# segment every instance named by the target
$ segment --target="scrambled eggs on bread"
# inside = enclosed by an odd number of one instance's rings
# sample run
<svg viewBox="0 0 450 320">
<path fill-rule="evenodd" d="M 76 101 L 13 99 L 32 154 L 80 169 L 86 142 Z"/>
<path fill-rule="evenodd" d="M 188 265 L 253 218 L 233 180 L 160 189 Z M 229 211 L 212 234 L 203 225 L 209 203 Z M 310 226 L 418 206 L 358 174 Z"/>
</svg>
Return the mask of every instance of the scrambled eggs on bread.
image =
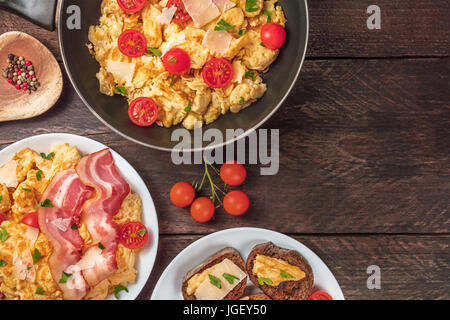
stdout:
<svg viewBox="0 0 450 320">
<path fill-rule="evenodd" d="M 89 49 L 101 66 L 97 75 L 102 93 L 111 96 L 118 94 L 124 95 L 131 104 L 136 98 L 147 97 L 153 99 L 157 107 L 157 124 L 168 128 L 181 123 L 186 128 L 191 130 L 213 122 L 220 116 L 230 112 L 237 113 L 249 106 L 263 96 L 267 88 L 259 73 L 266 72 L 278 56 L 280 50 L 272 50 L 262 44 L 261 30 L 268 20 L 284 27 L 286 19 L 283 11 L 277 0 L 261 0 L 249 1 L 253 7 L 249 8 L 248 0 L 213 1 L 223 5 L 220 15 L 200 27 L 195 17 L 184 22 L 164 21 L 171 4 L 178 1 L 159 0 L 148 0 L 142 10 L 135 13 L 126 13 L 116 0 L 103 0 L 101 7 L 102 14 L 99 25 L 91 26 L 89 33 Z M 214 88 L 207 84 L 202 76 L 202 70 L 207 62 L 214 58 L 224 58 L 231 64 L 233 77 L 229 84 L 221 88 Z M 138 57 L 131 57 L 123 54 L 119 48 L 118 39 L 126 30 L 137 30 L 146 37 L 147 53 Z M 175 75 L 168 72 L 163 63 L 163 57 L 168 50 L 178 48 L 183 50 L 190 56 L 190 69 L 186 74 Z M 229 42 L 225 48 L 219 48 L 222 44 L 215 33 L 213 38 L 209 40 L 209 33 L 219 29 Z"/>
<path fill-rule="evenodd" d="M 82 158 L 76 147 L 65 144 L 52 146 L 49 155 L 41 154 L 27 148 L 14 155 L 11 162 L 0 167 L 0 171 L 3 175 L 0 192 L 0 295 L 7 299 L 16 300 L 56 300 L 64 298 L 52 276 L 48 262 L 53 250 L 52 245 L 43 233 L 21 222 L 24 216 L 35 211 L 44 191 L 56 174 L 61 171 L 74 168 Z M 115 287 L 119 285 L 127 285 L 134 282 L 137 274 L 134 267 L 137 251 L 129 249 L 119 244 L 116 256 L 118 268 L 114 273 L 94 287 L 90 291 L 84 299 L 105 299 L 107 295 L 113 292 Z M 117 224 L 122 225 L 128 222 L 141 220 L 141 198 L 132 191 L 123 202 L 120 211 L 113 219 Z M 86 244 L 89 244 L 90 236 L 82 222 L 79 228 L 80 234 Z M 5 179 L 7 168 L 13 162 L 16 172 Z M 26 266 L 25 274 L 20 266 Z"/>
</svg>

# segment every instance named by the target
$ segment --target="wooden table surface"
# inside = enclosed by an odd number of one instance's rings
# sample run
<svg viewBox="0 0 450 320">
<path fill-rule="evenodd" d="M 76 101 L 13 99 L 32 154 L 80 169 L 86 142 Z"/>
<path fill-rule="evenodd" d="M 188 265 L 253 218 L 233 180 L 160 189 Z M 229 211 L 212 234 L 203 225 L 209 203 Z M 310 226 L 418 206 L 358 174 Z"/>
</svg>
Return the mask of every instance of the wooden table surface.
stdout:
<svg viewBox="0 0 450 320">
<path fill-rule="evenodd" d="M 260 177 L 258 166 L 249 166 L 249 178 L 243 189 L 251 196 L 251 211 L 241 218 L 230 217 L 220 208 L 213 223 L 201 225 L 193 221 L 186 210 L 178 209 L 170 204 L 167 191 L 178 180 L 191 180 L 202 175 L 202 166 L 174 166 L 170 159 L 170 154 L 140 147 L 114 133 L 95 118 L 83 104 L 67 80 L 62 98 L 51 111 L 34 119 L 0 124 L 0 148 L 31 135 L 56 132 L 72 133 L 90 137 L 115 149 L 133 165 L 147 183 L 157 209 L 160 226 L 160 246 L 155 268 L 140 298 L 149 298 L 156 282 L 166 266 L 187 245 L 209 233 L 233 227 L 249 226 L 273 229 L 298 239 L 318 254 L 334 273 L 347 299 L 450 299 L 450 222 L 449 218 L 450 196 L 450 24 L 450 5 L 448 0 L 376 0 L 382 11 L 382 30 L 368 30 L 366 9 L 374 1 L 360 0 L 309 0 L 311 26 L 309 51 L 301 76 L 288 100 L 264 128 L 280 128 L 280 173 L 275 176 Z M 27 32 L 46 44 L 61 63 L 56 32 L 48 32 L 6 12 L 0 12 L 0 33 L 15 30 Z M 367 290 L 367 268 L 370 264 L 381 267 L 381 290 Z"/>
</svg>

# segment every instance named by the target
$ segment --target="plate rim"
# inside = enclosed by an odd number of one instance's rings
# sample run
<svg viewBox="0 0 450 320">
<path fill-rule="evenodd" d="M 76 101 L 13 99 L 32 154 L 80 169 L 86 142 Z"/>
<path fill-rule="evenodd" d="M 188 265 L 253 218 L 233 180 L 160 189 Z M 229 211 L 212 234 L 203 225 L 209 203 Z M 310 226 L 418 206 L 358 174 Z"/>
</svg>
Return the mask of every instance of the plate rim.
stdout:
<svg viewBox="0 0 450 320">
<path fill-rule="evenodd" d="M 139 280 L 131 284 L 136 286 L 136 294 L 129 297 L 125 296 L 120 300 L 135 300 L 142 294 L 145 287 L 149 281 L 156 262 L 159 250 L 159 229 L 158 216 L 154 202 L 150 192 L 145 182 L 135 168 L 121 155 L 112 148 L 102 143 L 91 138 L 79 135 L 67 133 L 47 133 L 45 134 L 40 134 L 27 137 L 14 142 L 8 145 L 4 148 L 0 150 L 0 157 L 4 154 L 12 151 L 18 144 L 25 144 L 30 141 L 48 138 L 65 141 L 69 138 L 75 140 L 83 140 L 89 144 L 94 143 L 102 147 L 110 149 L 114 157 L 118 157 L 119 160 L 124 162 L 129 168 L 138 178 L 145 187 L 145 189 L 138 194 L 142 197 L 143 193 L 147 193 L 151 202 L 147 204 L 150 212 L 153 209 L 155 217 L 155 224 L 152 228 L 152 247 L 149 253 L 152 261 L 147 262 L 139 261 L 142 265 L 141 269 L 145 272 L 144 276 L 146 277 L 140 284 Z M 109 300 L 113 298 L 112 294 L 108 294 L 105 300 Z M 78 146 L 74 143 L 70 143 L 78 148 Z M 32 146 L 28 146 L 29 148 L 33 148 Z M 140 258 L 138 254 L 136 258 Z M 138 278 L 140 272 L 138 272 Z"/>
<path fill-rule="evenodd" d="M 278 111 L 289 96 L 298 80 L 305 61 L 309 43 L 310 22 L 308 5 L 307 0 L 303 0 L 305 7 L 306 31 L 305 46 L 298 69 L 291 84 L 283 97 L 272 111 L 264 118 L 252 128 L 228 141 L 216 145 L 196 148 L 183 149 L 183 152 L 191 153 L 208 151 L 219 148 L 223 148 L 248 136 L 253 132 L 262 126 Z M 63 9 L 66 0 L 61 0 L 60 3 L 57 15 L 59 16 L 57 29 L 59 48 L 60 48 L 63 64 L 70 82 L 75 90 L 77 94 L 84 104 L 94 116 L 115 133 L 130 141 L 142 146 L 156 150 L 168 152 L 176 151 L 180 151 L 180 149 L 161 147 L 143 142 L 129 136 L 112 126 L 97 113 L 83 96 L 74 79 L 69 69 L 66 55 L 64 50 L 62 28 L 63 30 Z"/>
<path fill-rule="evenodd" d="M 339 283 L 334 275 L 331 271 L 326 263 L 311 249 L 301 242 L 287 235 L 277 231 L 263 228 L 249 227 L 240 227 L 236 228 L 231 228 L 218 231 L 207 235 L 202 237 L 195 241 L 190 244 L 176 255 L 164 270 L 153 289 L 152 296 L 151 294 L 150 300 L 157 300 L 156 296 L 156 292 L 160 290 L 161 282 L 167 275 L 170 270 L 185 253 L 190 250 L 197 245 L 199 241 L 206 241 L 219 235 L 235 232 L 261 232 L 268 233 L 274 235 L 281 236 L 282 238 L 289 239 L 289 241 L 294 241 L 302 247 L 302 249 L 309 251 L 310 255 L 311 253 L 316 260 L 324 266 L 326 271 L 330 273 L 337 285 L 339 297 L 333 297 L 337 300 L 345 300 L 345 296 Z"/>
</svg>

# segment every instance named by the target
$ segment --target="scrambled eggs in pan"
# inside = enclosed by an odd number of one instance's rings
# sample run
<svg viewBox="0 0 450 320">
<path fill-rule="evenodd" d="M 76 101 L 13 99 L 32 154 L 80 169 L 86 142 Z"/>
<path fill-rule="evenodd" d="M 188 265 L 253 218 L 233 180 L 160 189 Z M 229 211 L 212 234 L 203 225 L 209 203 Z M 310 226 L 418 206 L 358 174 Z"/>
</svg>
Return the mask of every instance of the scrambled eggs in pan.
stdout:
<svg viewBox="0 0 450 320">
<path fill-rule="evenodd" d="M 49 155 L 41 155 L 30 149 L 25 149 L 16 154 L 13 159 L 16 163 L 16 182 L 20 183 L 14 188 L 0 183 L 0 214 L 7 220 L 0 219 L 0 295 L 7 299 L 16 300 L 54 300 L 63 299 L 62 294 L 53 278 L 48 264 L 48 260 L 52 252 L 52 245 L 43 233 L 36 234 L 32 228 L 20 222 L 27 213 L 36 211 L 36 206 L 42 194 L 54 176 L 60 171 L 75 168 L 81 157 L 76 147 L 66 144 L 53 146 Z M 115 287 L 121 284 L 125 286 L 135 281 L 137 272 L 134 267 L 137 251 L 125 248 L 120 242 L 116 255 L 118 269 L 106 279 L 91 289 L 85 299 L 96 300 L 105 299 L 107 295 L 113 292 Z M 114 218 L 115 223 L 122 225 L 130 221 L 141 221 L 141 198 L 136 194 L 130 193 L 124 201 L 119 212 Z M 85 225 L 81 224 L 79 231 L 86 244 L 89 244 L 90 236 Z M 28 271 L 25 276 L 18 274 L 17 264 L 26 264 Z M 39 252 L 40 258 L 35 262 L 35 249 Z M 0 170 L 7 170 L 4 165 Z"/>
<path fill-rule="evenodd" d="M 158 109 L 157 124 L 168 128 L 181 123 L 186 128 L 191 130 L 213 122 L 220 116 L 229 112 L 238 113 L 263 96 L 267 89 L 259 73 L 268 71 L 269 67 L 278 57 L 279 50 L 270 50 L 262 44 L 260 33 L 263 25 L 270 21 L 285 27 L 286 19 L 281 7 L 276 4 L 278 0 L 255 0 L 250 11 L 246 0 L 231 0 L 233 7 L 202 27 L 197 27 L 193 20 L 180 23 L 171 22 L 168 24 L 160 23 L 158 19 L 168 4 L 168 0 L 149 0 L 142 10 L 134 14 L 125 13 L 119 6 L 117 0 L 103 0 L 101 7 L 102 14 L 99 25 L 91 27 L 89 31 L 90 50 L 100 64 L 100 70 L 97 75 L 102 93 L 108 95 L 123 94 L 130 102 L 139 97 L 150 97 L 156 102 Z M 146 36 L 148 48 L 156 49 L 163 54 L 172 48 L 181 48 L 189 54 L 191 61 L 191 71 L 181 76 L 171 76 L 164 67 L 161 57 L 149 54 L 136 58 L 127 57 L 119 50 L 118 39 L 122 32 L 130 29 L 137 30 Z M 202 77 L 202 69 L 207 61 L 215 57 L 225 58 L 232 64 L 234 75 L 231 84 L 223 88 L 213 89 L 206 84 Z M 218 23 L 232 28 L 225 28 L 232 37 L 231 41 L 225 53 L 218 53 L 206 47 L 202 43 L 208 30 L 214 30 Z"/>
</svg>

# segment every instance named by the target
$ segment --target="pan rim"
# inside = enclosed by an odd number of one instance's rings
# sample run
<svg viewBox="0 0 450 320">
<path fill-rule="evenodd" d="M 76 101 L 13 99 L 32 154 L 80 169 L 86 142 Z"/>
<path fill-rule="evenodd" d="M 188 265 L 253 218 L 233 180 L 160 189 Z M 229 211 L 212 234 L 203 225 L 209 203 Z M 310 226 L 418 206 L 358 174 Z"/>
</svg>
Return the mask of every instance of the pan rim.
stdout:
<svg viewBox="0 0 450 320">
<path fill-rule="evenodd" d="M 58 40 L 64 67 L 68 76 L 70 82 L 78 95 L 86 107 L 106 126 L 114 132 L 122 137 L 139 145 L 156 150 L 168 152 L 177 152 L 181 151 L 187 153 L 203 152 L 225 147 L 230 144 L 245 138 L 265 124 L 279 109 L 287 99 L 298 80 L 305 61 L 309 42 L 309 30 L 310 26 L 309 15 L 309 10 L 307 0 L 303 0 L 305 6 L 306 28 L 306 32 L 305 47 L 303 52 L 301 61 L 295 76 L 291 84 L 283 97 L 272 111 L 258 123 L 251 128 L 247 130 L 242 134 L 229 140 L 216 145 L 197 148 L 181 149 L 161 147 L 140 141 L 125 134 L 111 125 L 99 115 L 81 93 L 81 92 L 72 76 L 72 74 L 69 69 L 65 51 L 63 46 L 62 31 L 62 17 L 65 0 L 61 0 L 58 9 L 58 15 L 57 28 Z"/>
</svg>

